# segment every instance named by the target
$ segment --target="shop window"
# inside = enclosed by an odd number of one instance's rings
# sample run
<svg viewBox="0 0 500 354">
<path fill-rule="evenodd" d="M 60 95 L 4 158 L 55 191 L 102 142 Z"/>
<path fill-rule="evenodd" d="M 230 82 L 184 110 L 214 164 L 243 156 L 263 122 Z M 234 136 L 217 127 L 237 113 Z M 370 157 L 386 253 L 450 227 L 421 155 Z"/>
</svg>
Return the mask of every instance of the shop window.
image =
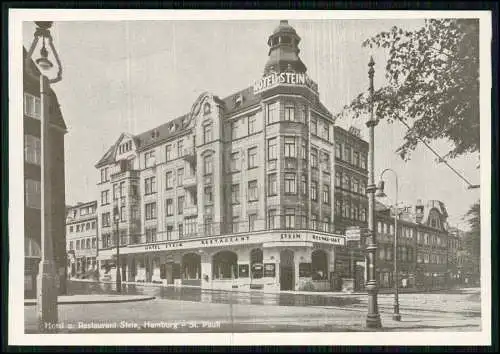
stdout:
<svg viewBox="0 0 500 354">
<path fill-rule="evenodd" d="M 311 256 L 312 266 L 312 280 L 328 280 L 328 267 L 327 256 L 324 250 L 320 250 L 313 251 Z"/>
<path fill-rule="evenodd" d="M 197 254 L 193 253 L 189 253 L 182 256 L 182 279 L 195 280 L 200 279 L 201 267 L 201 256 Z"/>
<path fill-rule="evenodd" d="M 229 251 L 222 251 L 213 256 L 213 279 L 221 280 L 222 279 L 232 279 L 237 278 L 237 257 L 236 253 Z"/>
<path fill-rule="evenodd" d="M 251 278 L 254 279 L 259 279 L 263 277 L 263 251 L 260 249 L 253 249 L 250 254 Z"/>
</svg>

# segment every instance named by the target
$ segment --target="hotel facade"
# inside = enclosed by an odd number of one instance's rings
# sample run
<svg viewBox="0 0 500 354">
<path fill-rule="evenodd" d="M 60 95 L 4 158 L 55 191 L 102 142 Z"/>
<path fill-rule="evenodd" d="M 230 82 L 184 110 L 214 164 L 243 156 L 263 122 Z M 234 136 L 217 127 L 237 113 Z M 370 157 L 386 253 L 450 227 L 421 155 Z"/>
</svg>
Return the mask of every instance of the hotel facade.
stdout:
<svg viewBox="0 0 500 354">
<path fill-rule="evenodd" d="M 168 284 L 181 284 L 220 289 L 327 290 L 333 288 L 336 275 L 336 257 L 345 254 L 346 241 L 343 234 L 347 225 L 366 224 L 367 200 L 365 193 L 367 178 L 366 164 L 368 145 L 355 130 L 348 131 L 336 126 L 332 115 L 320 101 L 317 84 L 306 74 L 306 67 L 299 57 L 298 45 L 301 39 L 287 21 L 282 21 L 268 39 L 269 53 L 263 76 L 254 85 L 222 99 L 211 93 L 202 93 L 186 114 L 139 135 L 123 133 L 97 163 L 99 197 L 98 202 L 98 259 L 101 279 L 115 279 L 117 250 L 122 280 L 126 282 L 154 282 Z"/>
</svg>

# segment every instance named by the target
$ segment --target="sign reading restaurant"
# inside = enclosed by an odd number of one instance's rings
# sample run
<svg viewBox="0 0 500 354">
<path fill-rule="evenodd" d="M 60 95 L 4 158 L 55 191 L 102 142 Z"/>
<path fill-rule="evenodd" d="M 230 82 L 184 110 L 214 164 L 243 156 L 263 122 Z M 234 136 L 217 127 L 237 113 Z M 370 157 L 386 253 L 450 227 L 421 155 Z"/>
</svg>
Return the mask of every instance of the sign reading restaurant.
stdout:
<svg viewBox="0 0 500 354">
<path fill-rule="evenodd" d="M 274 73 L 266 76 L 254 83 L 254 95 L 279 85 L 285 85 L 304 86 L 309 88 L 316 92 L 318 91 L 318 85 L 312 80 L 304 73 L 283 72 L 281 73 Z"/>
</svg>

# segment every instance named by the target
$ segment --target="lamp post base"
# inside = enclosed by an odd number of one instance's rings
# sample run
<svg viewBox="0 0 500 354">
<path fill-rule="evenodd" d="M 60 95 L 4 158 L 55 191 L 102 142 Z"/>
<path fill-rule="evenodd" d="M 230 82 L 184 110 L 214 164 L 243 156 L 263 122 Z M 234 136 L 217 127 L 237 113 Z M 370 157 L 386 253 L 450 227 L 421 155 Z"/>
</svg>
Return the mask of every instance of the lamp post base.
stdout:
<svg viewBox="0 0 500 354">
<path fill-rule="evenodd" d="M 38 327 L 41 332 L 53 332 L 57 331 L 58 313 L 57 303 L 58 299 L 58 293 L 56 265 L 53 261 L 41 261 L 39 265 L 39 271 L 37 277 L 37 311 Z"/>
<path fill-rule="evenodd" d="M 399 312 L 399 304 L 394 304 L 394 312 L 392 316 L 392 319 L 395 321 L 401 321 L 401 316 Z"/>
</svg>

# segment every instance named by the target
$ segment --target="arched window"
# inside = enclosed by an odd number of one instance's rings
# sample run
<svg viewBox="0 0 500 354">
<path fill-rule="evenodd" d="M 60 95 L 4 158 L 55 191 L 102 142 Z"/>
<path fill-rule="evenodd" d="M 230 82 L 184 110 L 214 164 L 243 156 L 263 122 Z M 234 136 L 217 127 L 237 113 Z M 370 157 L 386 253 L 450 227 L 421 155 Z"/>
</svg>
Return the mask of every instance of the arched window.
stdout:
<svg viewBox="0 0 500 354">
<path fill-rule="evenodd" d="M 252 279 L 259 279 L 263 277 L 263 251 L 260 249 L 253 249 L 250 254 L 250 258 L 251 276 Z"/>
<path fill-rule="evenodd" d="M 201 267 L 201 256 L 195 253 L 189 253 L 182 256 L 182 278 L 190 280 L 196 279 L 200 279 Z"/>
<path fill-rule="evenodd" d="M 237 278 L 237 257 L 236 253 L 229 251 L 222 251 L 213 256 L 213 279 L 232 279 Z"/>
<path fill-rule="evenodd" d="M 326 252 L 322 250 L 314 250 L 311 255 L 312 269 L 312 280 L 328 280 L 328 265 Z"/>
</svg>

